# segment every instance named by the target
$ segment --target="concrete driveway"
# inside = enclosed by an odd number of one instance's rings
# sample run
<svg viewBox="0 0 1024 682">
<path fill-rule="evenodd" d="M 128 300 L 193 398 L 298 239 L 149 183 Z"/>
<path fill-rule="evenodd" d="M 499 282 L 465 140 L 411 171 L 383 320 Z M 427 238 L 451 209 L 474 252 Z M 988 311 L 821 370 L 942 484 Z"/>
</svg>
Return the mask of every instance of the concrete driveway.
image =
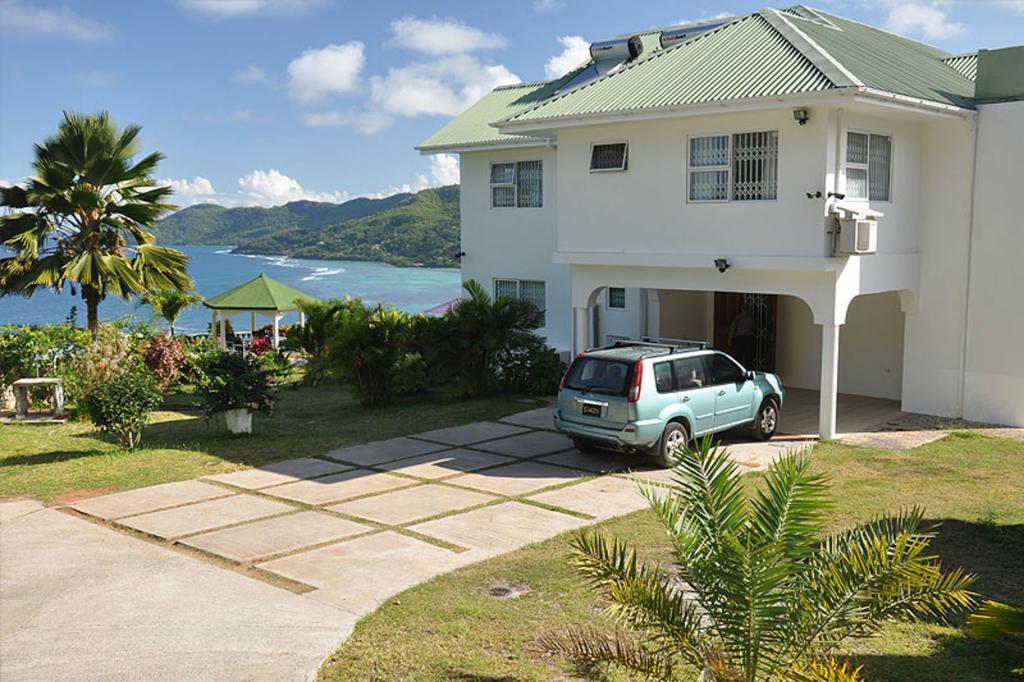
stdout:
<svg viewBox="0 0 1024 682">
<path fill-rule="evenodd" d="M 320 456 L 283 461 L 269 466 L 97 497 L 71 504 L 79 518 L 30 503 L 0 505 L 11 518 L 3 520 L 0 595 L 3 601 L 1 679 L 305 679 L 313 676 L 320 662 L 347 636 L 356 620 L 396 593 L 435 576 L 581 526 L 640 509 L 647 504 L 637 492 L 637 479 L 659 484 L 669 481 L 669 473 L 619 455 L 585 455 L 574 451 L 565 437 L 551 431 L 550 409 L 538 409 L 495 422 L 476 423 L 341 449 Z M 733 455 L 745 469 L 763 468 L 780 453 L 804 443 L 734 443 Z"/>
</svg>

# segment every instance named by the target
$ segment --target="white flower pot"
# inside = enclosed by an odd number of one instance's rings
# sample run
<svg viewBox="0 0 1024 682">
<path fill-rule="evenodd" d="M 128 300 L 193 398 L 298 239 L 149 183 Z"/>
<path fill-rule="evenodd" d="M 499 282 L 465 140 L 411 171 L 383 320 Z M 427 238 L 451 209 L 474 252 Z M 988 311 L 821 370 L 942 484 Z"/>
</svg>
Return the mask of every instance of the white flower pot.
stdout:
<svg viewBox="0 0 1024 682">
<path fill-rule="evenodd" d="M 252 412 L 246 409 L 232 409 L 224 412 L 225 423 L 227 428 L 231 433 L 238 434 L 251 434 L 252 430 Z"/>
</svg>

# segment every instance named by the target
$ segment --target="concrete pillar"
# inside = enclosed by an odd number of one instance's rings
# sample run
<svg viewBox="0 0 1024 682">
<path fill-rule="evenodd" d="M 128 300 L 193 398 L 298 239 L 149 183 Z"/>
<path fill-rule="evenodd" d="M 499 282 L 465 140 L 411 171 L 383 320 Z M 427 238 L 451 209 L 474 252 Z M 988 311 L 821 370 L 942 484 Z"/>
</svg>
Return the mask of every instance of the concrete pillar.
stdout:
<svg viewBox="0 0 1024 682">
<path fill-rule="evenodd" d="M 256 314 L 255 312 L 251 312 L 251 333 L 254 335 L 257 329 L 256 320 Z"/>
<path fill-rule="evenodd" d="M 574 307 L 574 323 L 573 346 L 574 354 L 578 354 L 586 350 L 589 345 L 589 312 L 587 307 Z"/>
<path fill-rule="evenodd" d="M 226 340 L 226 323 L 224 310 L 218 312 L 219 318 L 219 345 L 221 349 L 227 349 Z"/>
<path fill-rule="evenodd" d="M 279 324 L 281 317 L 281 313 L 275 313 L 273 319 L 273 347 L 276 351 L 279 346 Z"/>
<path fill-rule="evenodd" d="M 820 390 L 819 417 L 819 436 L 822 440 L 835 438 L 836 434 L 838 379 L 839 347 L 839 339 L 840 325 L 829 323 L 821 324 L 822 331 Z"/>
<path fill-rule="evenodd" d="M 209 336 L 215 340 L 218 338 L 217 321 L 217 310 L 213 309 L 211 311 L 211 319 Z"/>
</svg>

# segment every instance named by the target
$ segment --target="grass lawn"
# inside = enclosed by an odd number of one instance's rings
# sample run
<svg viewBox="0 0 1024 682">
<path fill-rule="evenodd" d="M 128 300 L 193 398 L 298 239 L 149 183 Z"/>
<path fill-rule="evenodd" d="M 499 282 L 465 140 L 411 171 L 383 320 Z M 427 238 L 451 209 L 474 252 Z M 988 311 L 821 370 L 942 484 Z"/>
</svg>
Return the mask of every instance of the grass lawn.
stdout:
<svg viewBox="0 0 1024 682">
<path fill-rule="evenodd" d="M 537 406 L 511 396 L 472 401 L 453 401 L 435 393 L 410 397 L 384 410 L 365 410 L 336 384 L 312 388 L 286 387 L 273 417 L 255 415 L 253 436 L 235 436 L 213 423 L 207 424 L 199 413 L 188 408 L 185 396 L 171 396 L 164 410 L 154 414 L 153 422 L 144 431 L 142 448 L 130 453 L 99 436 L 88 421 L 51 425 L 0 425 L 0 497 L 32 496 L 48 502 L 90 491 L 116 491 L 239 469 L 281 459 L 322 454 L 334 448 L 480 420 L 493 419 Z"/>
<path fill-rule="evenodd" d="M 567 566 L 567 547 L 563 536 L 469 567 L 408 590 L 359 623 L 352 637 L 322 666 L 321 680 L 475 680 L 628 679 L 616 670 L 575 668 L 538 652 L 533 644 L 540 633 L 578 624 L 603 622 L 602 603 Z M 814 448 L 814 467 L 831 475 L 836 506 L 831 521 L 836 529 L 868 519 L 879 512 L 924 504 L 929 518 L 942 524 L 934 546 L 947 566 L 962 565 L 979 576 L 975 588 L 983 597 L 1024 604 L 1024 443 L 956 432 L 942 440 L 904 453 L 827 443 Z M 862 665 L 868 680 L 949 680 L 990 681 L 1014 679 L 1013 670 L 1024 667 L 1024 644 L 979 642 L 966 638 L 957 623 L 952 625 L 890 623 L 879 636 L 853 644 L 846 654 Z M 607 533 L 626 538 L 650 560 L 667 559 L 665 534 L 650 512 L 644 511 L 604 523 Z M 497 580 L 525 583 L 531 591 L 516 599 L 498 599 L 487 594 L 487 587 Z"/>
</svg>

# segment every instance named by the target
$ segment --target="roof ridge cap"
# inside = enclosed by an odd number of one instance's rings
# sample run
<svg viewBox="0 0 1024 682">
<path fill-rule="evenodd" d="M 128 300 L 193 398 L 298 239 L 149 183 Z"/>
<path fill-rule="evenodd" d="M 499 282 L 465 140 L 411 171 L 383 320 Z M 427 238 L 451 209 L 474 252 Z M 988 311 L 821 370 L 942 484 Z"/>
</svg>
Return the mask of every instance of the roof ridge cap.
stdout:
<svg viewBox="0 0 1024 682">
<path fill-rule="evenodd" d="M 806 34 L 789 21 L 789 18 L 777 9 L 770 8 L 757 11 L 757 15 L 762 18 L 777 32 L 799 52 L 821 73 L 837 87 L 847 87 L 852 86 L 863 87 L 864 83 Z"/>
</svg>

